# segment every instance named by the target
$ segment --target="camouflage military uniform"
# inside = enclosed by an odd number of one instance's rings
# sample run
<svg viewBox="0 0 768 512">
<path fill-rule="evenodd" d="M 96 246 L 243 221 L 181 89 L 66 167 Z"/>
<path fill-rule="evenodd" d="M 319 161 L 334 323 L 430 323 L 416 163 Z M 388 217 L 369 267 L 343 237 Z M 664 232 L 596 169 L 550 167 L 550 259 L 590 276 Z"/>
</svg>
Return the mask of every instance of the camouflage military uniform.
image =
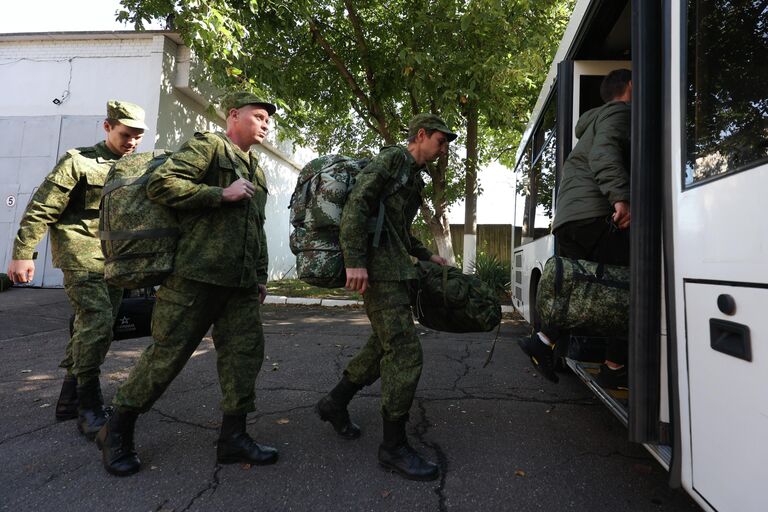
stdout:
<svg viewBox="0 0 768 512">
<path fill-rule="evenodd" d="M 14 244 L 12 258 L 16 260 L 35 259 L 37 254 L 34 249 L 49 229 L 53 266 L 63 269 L 65 290 L 75 313 L 74 332 L 66 349 L 66 355 L 60 366 L 76 376 L 80 383 L 99 377 L 99 370 L 110 345 L 114 320 L 123 290 L 107 285 L 103 278 L 104 263 L 98 236 L 98 213 L 101 194 L 109 167 L 120 157 L 111 152 L 103 141 L 94 146 L 70 150 L 62 157 L 31 198 L 21 222 Z"/>
<path fill-rule="evenodd" d="M 177 249 L 173 273 L 159 289 L 152 320 L 153 344 L 145 350 L 125 383 L 119 389 L 113 402 L 121 408 L 137 412 L 148 410 L 183 367 L 212 324 L 219 376 L 223 397 L 221 405 L 224 414 L 244 414 L 254 410 L 254 383 L 262 362 L 264 342 L 260 314 L 258 284 L 266 284 L 268 259 L 264 226 L 267 191 L 265 178 L 254 153 L 244 153 L 227 138 L 216 134 L 197 134 L 155 171 L 147 186 L 150 199 L 178 210 L 182 234 Z M 252 198 L 238 203 L 222 203 L 222 191 L 240 177 L 245 177 L 254 183 L 256 191 Z"/>
<path fill-rule="evenodd" d="M 364 296 L 365 308 L 372 326 L 373 332 L 367 343 L 350 362 L 344 373 L 354 384 L 369 385 L 382 377 L 382 414 L 385 420 L 396 421 L 406 416 L 411 406 L 422 368 L 422 350 L 414 325 L 410 308 L 409 289 L 417 275 L 410 256 L 427 261 L 432 254 L 411 233 L 411 225 L 421 202 L 421 192 L 425 184 L 419 175 L 423 168 L 418 166 L 407 149 L 399 146 L 391 146 L 383 149 L 359 175 L 343 211 L 340 236 L 346 267 L 351 268 L 367 268 L 370 285 Z M 385 223 L 379 247 L 373 247 L 368 227 L 370 218 L 375 216 L 382 201 L 385 209 Z"/>
</svg>

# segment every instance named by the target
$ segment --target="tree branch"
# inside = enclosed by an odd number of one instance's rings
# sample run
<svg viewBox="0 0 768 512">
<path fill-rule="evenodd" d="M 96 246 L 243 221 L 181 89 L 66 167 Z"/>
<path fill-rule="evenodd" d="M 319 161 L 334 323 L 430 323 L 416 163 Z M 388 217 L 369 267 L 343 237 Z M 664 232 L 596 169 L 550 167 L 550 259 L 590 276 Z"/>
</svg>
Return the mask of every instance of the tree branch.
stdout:
<svg viewBox="0 0 768 512">
<path fill-rule="evenodd" d="M 366 106 L 370 116 L 376 119 L 379 128 L 376 130 L 384 139 L 387 144 L 393 144 L 395 141 L 391 135 L 384 116 L 377 104 L 370 97 L 366 95 L 344 63 L 339 55 L 333 49 L 328 41 L 323 36 L 315 19 L 309 19 L 309 27 L 314 39 L 320 46 L 336 67 L 339 72 L 347 83 L 356 97 Z"/>
</svg>

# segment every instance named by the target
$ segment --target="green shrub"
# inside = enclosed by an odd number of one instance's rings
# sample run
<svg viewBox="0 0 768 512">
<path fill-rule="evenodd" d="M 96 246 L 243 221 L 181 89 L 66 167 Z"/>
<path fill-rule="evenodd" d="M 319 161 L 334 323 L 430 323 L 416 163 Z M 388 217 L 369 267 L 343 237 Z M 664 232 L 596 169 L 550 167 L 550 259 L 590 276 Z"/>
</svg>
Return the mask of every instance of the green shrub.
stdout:
<svg viewBox="0 0 768 512">
<path fill-rule="evenodd" d="M 510 291 L 510 263 L 501 261 L 494 255 L 489 255 L 483 252 L 478 252 L 475 262 L 471 266 L 471 270 L 479 279 L 487 284 L 501 296 L 506 297 Z"/>
</svg>

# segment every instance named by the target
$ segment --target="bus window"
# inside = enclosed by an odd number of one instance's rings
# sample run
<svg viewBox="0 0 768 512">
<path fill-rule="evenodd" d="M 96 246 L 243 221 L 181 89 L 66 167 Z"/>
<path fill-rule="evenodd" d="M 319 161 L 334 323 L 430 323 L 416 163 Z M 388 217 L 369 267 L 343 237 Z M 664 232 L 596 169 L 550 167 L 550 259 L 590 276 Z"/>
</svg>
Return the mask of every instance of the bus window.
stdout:
<svg viewBox="0 0 768 512">
<path fill-rule="evenodd" d="M 768 23 L 768 4 L 763 0 L 735 0 L 727 2 L 715 0 L 689 0 L 687 36 L 686 159 L 683 175 L 684 186 L 688 187 L 721 175 L 754 167 L 768 162 Z"/>
<path fill-rule="evenodd" d="M 556 174 L 556 95 L 552 95 L 542 117 L 542 121 L 535 131 L 519 160 L 516 169 L 521 175 L 517 187 L 517 194 L 523 198 L 521 243 L 516 245 L 524 244 L 550 234 L 553 215 L 553 205 Z"/>
</svg>

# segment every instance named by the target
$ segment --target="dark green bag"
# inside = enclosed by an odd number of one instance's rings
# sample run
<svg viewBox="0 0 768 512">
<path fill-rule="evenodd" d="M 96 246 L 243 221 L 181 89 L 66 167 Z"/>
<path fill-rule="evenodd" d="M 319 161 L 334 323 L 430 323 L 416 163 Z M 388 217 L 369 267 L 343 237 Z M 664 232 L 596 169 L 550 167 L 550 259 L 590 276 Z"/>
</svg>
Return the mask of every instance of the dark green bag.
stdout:
<svg viewBox="0 0 768 512">
<path fill-rule="evenodd" d="M 487 332 L 498 326 L 501 320 L 501 308 L 496 292 L 475 276 L 464 274 L 456 267 L 444 266 L 421 260 L 416 265 L 418 276 L 418 289 L 412 298 L 412 305 L 414 313 L 419 322 L 426 327 L 439 331 L 459 333 L 472 332 Z"/>
<path fill-rule="evenodd" d="M 539 282 L 536 303 L 537 310 L 544 326 L 551 326 L 563 331 L 579 330 L 595 336 L 624 337 L 628 336 L 629 290 L 630 268 L 625 266 L 609 265 L 583 260 L 578 260 L 554 256 L 546 262 L 542 276 Z"/>
<path fill-rule="evenodd" d="M 8 289 L 14 285 L 9 277 L 9 276 L 3 273 L 0 273 L 0 292 L 4 291 Z"/>
</svg>

